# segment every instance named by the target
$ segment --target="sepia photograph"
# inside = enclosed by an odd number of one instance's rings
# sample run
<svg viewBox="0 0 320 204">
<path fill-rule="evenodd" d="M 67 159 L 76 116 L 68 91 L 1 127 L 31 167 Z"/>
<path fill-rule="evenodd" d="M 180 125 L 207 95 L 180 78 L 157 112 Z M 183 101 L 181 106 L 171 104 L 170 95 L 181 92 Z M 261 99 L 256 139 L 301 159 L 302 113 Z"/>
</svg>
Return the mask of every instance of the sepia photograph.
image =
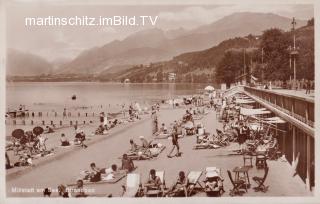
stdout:
<svg viewBox="0 0 320 204">
<path fill-rule="evenodd" d="M 319 195 L 319 186 L 316 168 L 317 152 L 319 143 L 315 137 L 316 121 L 316 72 L 315 65 L 316 47 L 315 40 L 316 36 L 315 22 L 317 11 L 315 1 L 236 1 L 198 2 L 124 1 L 120 3 L 115 1 L 49 0 L 8 0 L 0 3 L 3 40 L 3 98 L 2 142 L 3 146 L 3 189 L 4 201 L 24 202 L 31 198 L 44 202 L 61 198 L 60 202 L 75 199 L 86 202 L 91 198 L 104 198 L 96 202 L 110 202 L 115 199 L 120 202 L 150 202 L 149 198 L 157 202 L 208 202 L 241 203 L 257 198 L 258 203 L 268 198 L 281 199 L 312 203 Z"/>
</svg>

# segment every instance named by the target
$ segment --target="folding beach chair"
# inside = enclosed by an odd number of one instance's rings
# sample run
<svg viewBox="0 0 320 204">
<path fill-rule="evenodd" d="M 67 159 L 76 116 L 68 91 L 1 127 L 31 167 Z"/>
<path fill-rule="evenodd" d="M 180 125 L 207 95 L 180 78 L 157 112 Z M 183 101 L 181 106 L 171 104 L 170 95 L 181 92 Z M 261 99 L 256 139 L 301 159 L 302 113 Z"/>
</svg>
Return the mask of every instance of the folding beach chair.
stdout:
<svg viewBox="0 0 320 204">
<path fill-rule="evenodd" d="M 146 192 L 146 196 L 155 196 L 160 197 L 158 196 L 163 196 L 164 194 L 163 190 L 166 188 L 165 181 L 165 171 L 156 171 L 156 177 L 157 175 L 160 179 L 161 183 L 160 189 L 157 189 L 149 190 Z"/>
<path fill-rule="evenodd" d="M 241 180 L 235 181 L 233 180 L 231 172 L 228 169 L 227 173 L 228 171 L 228 175 L 231 182 L 233 186 L 233 189 L 230 190 L 230 196 L 238 195 L 242 195 L 243 193 L 244 192 L 240 191 L 240 188 L 244 187 L 242 186 L 245 185 L 245 181 Z"/>
<path fill-rule="evenodd" d="M 202 175 L 202 171 L 190 171 L 187 177 L 188 178 L 188 182 L 187 191 L 189 197 L 193 192 L 194 194 L 194 190 L 197 184 L 199 185 L 202 190 L 203 188 L 200 183 L 199 180 L 200 176 Z"/>
<path fill-rule="evenodd" d="M 129 173 L 131 174 L 127 174 L 127 177 L 126 186 L 122 186 L 123 188 L 123 197 L 139 197 L 140 191 L 141 191 L 141 187 L 140 174 L 135 174 Z"/>
<path fill-rule="evenodd" d="M 253 180 L 259 185 L 256 187 L 254 187 L 254 189 L 256 192 L 260 191 L 265 193 L 268 189 L 269 186 L 265 186 L 264 183 L 267 177 L 269 169 L 269 167 L 265 167 L 265 173 L 263 177 L 256 177 L 258 176 L 253 177 Z"/>
<path fill-rule="evenodd" d="M 221 170 L 215 167 L 207 167 L 205 171 L 206 171 L 206 177 L 205 181 L 204 181 L 206 185 L 204 188 L 204 189 L 208 196 L 220 196 L 225 192 L 223 184 L 224 179 L 221 175 Z M 215 183 L 215 187 L 214 188 L 207 186 L 207 182 L 213 182 Z M 209 180 L 212 179 L 211 181 Z"/>
</svg>

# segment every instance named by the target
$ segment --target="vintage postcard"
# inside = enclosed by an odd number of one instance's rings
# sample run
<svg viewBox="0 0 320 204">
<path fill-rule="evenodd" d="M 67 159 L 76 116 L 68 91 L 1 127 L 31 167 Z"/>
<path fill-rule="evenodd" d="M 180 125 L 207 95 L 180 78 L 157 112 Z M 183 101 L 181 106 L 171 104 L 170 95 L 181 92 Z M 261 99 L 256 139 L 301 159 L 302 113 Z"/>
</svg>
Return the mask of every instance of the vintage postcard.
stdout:
<svg viewBox="0 0 320 204">
<path fill-rule="evenodd" d="M 125 1 L 9 0 L 1 2 L 1 45 L 2 121 L 2 171 L 1 203 L 49 202 L 146 203 L 152 202 L 233 203 L 279 202 L 286 203 L 316 203 L 319 199 L 319 172 L 318 163 L 319 142 L 316 136 L 317 118 L 317 74 L 315 69 L 319 55 L 318 5 L 316 1 L 187 1 Z"/>
</svg>

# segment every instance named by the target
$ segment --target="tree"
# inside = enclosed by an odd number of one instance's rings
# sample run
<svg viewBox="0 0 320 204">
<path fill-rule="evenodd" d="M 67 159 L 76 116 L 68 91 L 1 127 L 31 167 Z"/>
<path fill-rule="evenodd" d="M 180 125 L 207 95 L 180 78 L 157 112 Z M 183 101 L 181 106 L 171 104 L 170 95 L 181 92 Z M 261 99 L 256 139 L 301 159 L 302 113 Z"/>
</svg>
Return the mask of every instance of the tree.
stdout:
<svg viewBox="0 0 320 204">
<path fill-rule="evenodd" d="M 157 74 L 157 76 L 156 74 L 157 82 L 162 82 L 163 80 L 163 73 L 161 69 Z"/>
<path fill-rule="evenodd" d="M 311 18 L 311 19 L 307 21 L 307 26 L 314 26 L 314 18 Z"/>
<path fill-rule="evenodd" d="M 243 73 L 244 60 L 243 59 L 243 52 L 240 52 L 226 51 L 222 59 L 219 63 L 216 70 L 216 76 L 218 80 L 218 82 L 222 83 L 226 83 L 228 87 L 231 83 L 237 82 L 236 81 L 237 77 L 241 76 Z M 248 67 L 248 60 L 246 60 L 246 67 Z M 247 54 L 246 57 L 248 59 Z"/>
<path fill-rule="evenodd" d="M 290 33 L 285 33 L 279 29 L 274 28 L 265 31 L 262 36 L 262 40 L 259 48 L 264 50 L 264 60 L 266 65 L 263 70 L 264 76 L 266 80 L 285 80 L 289 79 L 291 71 L 289 68 L 289 53 L 288 49 L 290 45 L 291 40 Z"/>
</svg>

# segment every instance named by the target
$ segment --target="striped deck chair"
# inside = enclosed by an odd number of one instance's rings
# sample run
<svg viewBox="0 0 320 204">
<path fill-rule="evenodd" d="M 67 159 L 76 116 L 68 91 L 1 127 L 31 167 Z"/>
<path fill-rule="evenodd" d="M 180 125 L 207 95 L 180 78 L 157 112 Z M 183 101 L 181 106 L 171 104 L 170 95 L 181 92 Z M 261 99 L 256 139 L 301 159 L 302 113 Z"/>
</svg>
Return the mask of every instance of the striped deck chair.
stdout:
<svg viewBox="0 0 320 204">
<path fill-rule="evenodd" d="M 123 188 L 123 197 L 138 197 L 139 191 L 141 187 L 141 185 L 140 174 L 136 174 L 130 173 L 131 174 L 127 174 L 127 177 L 126 186 L 122 186 Z"/>
<path fill-rule="evenodd" d="M 189 197 L 193 192 L 194 194 L 194 190 L 197 184 L 199 185 L 202 190 L 203 188 L 200 183 L 199 180 L 200 176 L 201 178 L 202 172 L 203 171 L 190 171 L 187 177 L 188 178 L 188 182 L 187 191 Z"/>
</svg>

